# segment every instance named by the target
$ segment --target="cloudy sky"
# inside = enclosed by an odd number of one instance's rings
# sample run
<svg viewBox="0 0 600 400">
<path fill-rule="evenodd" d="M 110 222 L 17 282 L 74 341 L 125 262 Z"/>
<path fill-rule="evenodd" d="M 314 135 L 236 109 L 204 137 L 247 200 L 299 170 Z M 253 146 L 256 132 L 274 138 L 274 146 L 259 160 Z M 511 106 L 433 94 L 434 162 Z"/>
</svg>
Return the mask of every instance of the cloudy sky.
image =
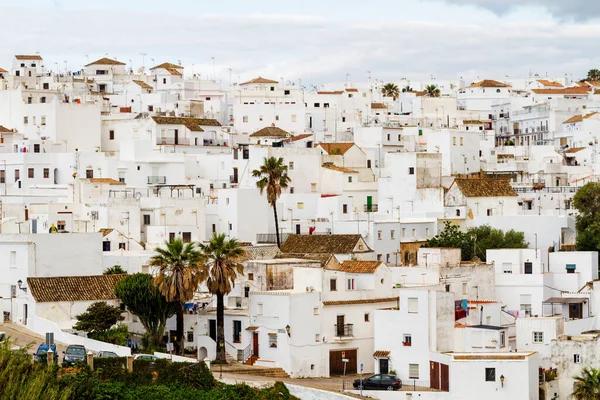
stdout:
<svg viewBox="0 0 600 400">
<path fill-rule="evenodd" d="M 260 75 L 276 79 L 302 79 L 303 83 L 319 84 L 330 81 L 343 81 L 349 73 L 351 81 L 366 81 L 369 70 L 372 77 L 384 81 L 405 78 L 418 80 L 433 76 L 439 79 L 463 78 L 468 81 L 486 77 L 526 77 L 530 72 L 545 76 L 572 75 L 574 79 L 582 77 L 589 68 L 600 68 L 600 2 L 592 0 L 304 0 L 297 1 L 239 0 L 206 1 L 202 0 L 104 0 L 97 2 L 66 0 L 34 0 L 20 1 L 0 0 L 2 19 L 0 26 L 0 67 L 10 67 L 13 55 L 40 52 L 49 68 L 65 70 L 65 60 L 70 71 L 79 69 L 88 62 L 107 55 L 139 68 L 143 62 L 143 52 L 146 66 L 166 61 L 179 62 L 204 76 L 213 74 L 213 56 L 217 78 L 228 82 L 231 69 L 234 82 Z"/>
</svg>

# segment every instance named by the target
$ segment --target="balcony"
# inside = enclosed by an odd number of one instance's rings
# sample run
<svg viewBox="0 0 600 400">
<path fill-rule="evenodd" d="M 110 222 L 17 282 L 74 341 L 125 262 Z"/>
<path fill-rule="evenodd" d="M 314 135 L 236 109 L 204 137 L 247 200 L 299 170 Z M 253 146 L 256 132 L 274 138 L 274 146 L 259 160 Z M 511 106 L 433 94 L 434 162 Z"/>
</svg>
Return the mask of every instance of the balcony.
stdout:
<svg viewBox="0 0 600 400">
<path fill-rule="evenodd" d="M 338 339 L 351 338 L 355 337 L 353 335 L 353 324 L 336 324 L 334 325 L 335 333 L 335 337 Z"/>
<path fill-rule="evenodd" d="M 157 145 L 188 145 L 188 143 L 183 142 L 187 139 L 182 138 L 168 137 L 160 137 L 162 138 L 157 138 Z"/>
<path fill-rule="evenodd" d="M 378 204 L 374 204 L 368 205 L 370 204 L 364 204 L 364 212 L 378 212 Z"/>
<path fill-rule="evenodd" d="M 148 176 L 147 179 L 147 184 L 157 185 L 162 184 L 166 184 L 166 176 Z"/>
</svg>

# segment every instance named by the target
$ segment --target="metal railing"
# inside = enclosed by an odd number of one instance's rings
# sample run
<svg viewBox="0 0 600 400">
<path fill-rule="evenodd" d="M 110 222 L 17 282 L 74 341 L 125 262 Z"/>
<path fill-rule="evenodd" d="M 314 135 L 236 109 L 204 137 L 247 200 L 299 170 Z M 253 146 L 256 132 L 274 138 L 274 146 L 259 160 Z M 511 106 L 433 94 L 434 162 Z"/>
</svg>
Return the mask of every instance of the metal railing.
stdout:
<svg viewBox="0 0 600 400">
<path fill-rule="evenodd" d="M 252 355 L 253 354 L 253 350 L 252 343 L 251 343 L 242 350 L 238 350 L 238 361 L 242 363 L 246 362 Z"/>
<path fill-rule="evenodd" d="M 402 386 L 401 391 L 426 391 L 437 392 L 441 391 L 445 392 L 447 390 L 443 390 L 432 388 L 431 389 L 431 385 L 429 381 L 423 381 L 410 379 L 408 380 L 402 380 Z"/>
<path fill-rule="evenodd" d="M 533 186 L 527 187 L 522 187 L 516 186 L 512 188 L 518 193 L 538 192 L 553 193 L 576 193 L 580 187 L 568 186 L 558 186 L 552 187 L 534 188 Z"/>
<path fill-rule="evenodd" d="M 188 144 L 186 139 L 184 138 L 177 138 L 177 139 L 173 137 L 160 137 L 162 138 L 157 138 L 157 144 L 160 145 L 184 145 Z"/>
<path fill-rule="evenodd" d="M 335 333 L 335 337 L 353 337 L 353 324 L 339 324 L 341 325 L 335 324 L 334 327 Z"/>
<path fill-rule="evenodd" d="M 147 179 L 147 184 L 166 184 L 166 176 L 148 176 Z"/>
<path fill-rule="evenodd" d="M 364 207 L 364 212 L 378 212 L 378 204 L 370 204 L 372 205 L 365 204 Z"/>
</svg>

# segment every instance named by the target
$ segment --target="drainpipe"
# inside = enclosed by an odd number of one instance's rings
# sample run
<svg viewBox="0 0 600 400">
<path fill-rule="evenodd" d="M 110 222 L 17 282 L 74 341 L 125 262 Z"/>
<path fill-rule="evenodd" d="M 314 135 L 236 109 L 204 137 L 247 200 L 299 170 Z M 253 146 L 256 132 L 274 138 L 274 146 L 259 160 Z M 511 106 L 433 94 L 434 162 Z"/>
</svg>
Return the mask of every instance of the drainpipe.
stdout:
<svg viewBox="0 0 600 400">
<path fill-rule="evenodd" d="M 480 309 L 480 325 L 483 325 L 483 306 L 481 306 Z"/>
</svg>

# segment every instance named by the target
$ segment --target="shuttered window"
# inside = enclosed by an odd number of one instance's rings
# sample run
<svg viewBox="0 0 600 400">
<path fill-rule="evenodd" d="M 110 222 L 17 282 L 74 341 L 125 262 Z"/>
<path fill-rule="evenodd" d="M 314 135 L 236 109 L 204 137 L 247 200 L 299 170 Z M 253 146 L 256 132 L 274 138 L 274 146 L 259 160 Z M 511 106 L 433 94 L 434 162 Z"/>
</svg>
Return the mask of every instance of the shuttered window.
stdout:
<svg viewBox="0 0 600 400">
<path fill-rule="evenodd" d="M 419 379 L 419 364 L 409 364 L 409 379 Z"/>
</svg>

